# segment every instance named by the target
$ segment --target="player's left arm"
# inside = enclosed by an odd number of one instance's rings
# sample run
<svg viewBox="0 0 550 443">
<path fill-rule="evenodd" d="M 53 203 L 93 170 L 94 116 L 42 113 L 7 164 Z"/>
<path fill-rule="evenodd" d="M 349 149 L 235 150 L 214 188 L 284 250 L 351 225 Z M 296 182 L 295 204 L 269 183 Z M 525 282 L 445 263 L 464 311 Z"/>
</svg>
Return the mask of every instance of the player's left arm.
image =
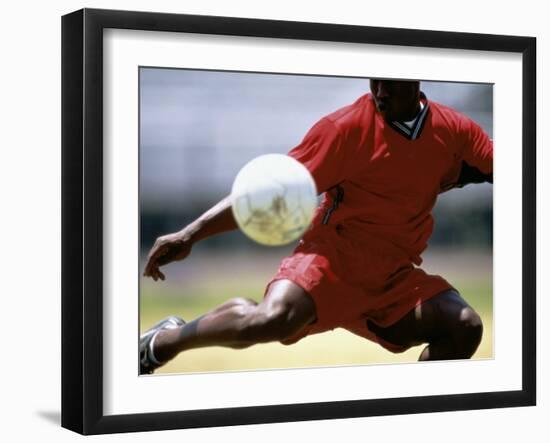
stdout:
<svg viewBox="0 0 550 443">
<path fill-rule="evenodd" d="M 461 159 L 460 172 L 456 184 L 457 187 L 461 187 L 467 184 L 488 182 L 493 184 L 493 142 L 481 127 L 471 119 L 465 117 L 460 121 L 459 128 L 459 142 L 461 146 Z"/>
</svg>

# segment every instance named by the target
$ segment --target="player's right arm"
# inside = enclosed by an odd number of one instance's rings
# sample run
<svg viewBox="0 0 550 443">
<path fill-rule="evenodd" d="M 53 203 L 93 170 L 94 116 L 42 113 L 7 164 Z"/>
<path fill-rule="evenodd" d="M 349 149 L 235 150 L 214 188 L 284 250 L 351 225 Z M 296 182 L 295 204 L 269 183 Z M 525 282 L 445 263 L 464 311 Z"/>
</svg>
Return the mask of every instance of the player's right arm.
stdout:
<svg viewBox="0 0 550 443">
<path fill-rule="evenodd" d="M 349 157 L 344 146 L 343 138 L 333 122 L 326 118 L 322 118 L 309 130 L 300 144 L 287 153 L 292 157 L 304 165 L 311 174 L 315 182 L 318 194 L 322 194 L 337 185 L 344 179 L 348 166 Z"/>
<path fill-rule="evenodd" d="M 193 222 L 177 232 L 158 237 L 150 251 L 147 260 L 144 272 L 144 276 L 153 278 L 156 282 L 159 279 L 163 280 L 166 278 L 159 268 L 169 263 L 185 259 L 189 254 L 194 243 L 211 236 L 221 233 L 237 229 L 238 226 L 232 213 L 230 196 L 228 196 L 210 209 Z"/>
</svg>

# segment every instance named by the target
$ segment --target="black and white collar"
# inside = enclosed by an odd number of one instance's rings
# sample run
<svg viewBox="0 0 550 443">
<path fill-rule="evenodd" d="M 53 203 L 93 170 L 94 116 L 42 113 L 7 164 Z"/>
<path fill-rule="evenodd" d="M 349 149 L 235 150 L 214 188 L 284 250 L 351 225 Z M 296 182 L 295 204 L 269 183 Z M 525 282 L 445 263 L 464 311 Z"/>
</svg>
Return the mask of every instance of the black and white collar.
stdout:
<svg viewBox="0 0 550 443">
<path fill-rule="evenodd" d="M 423 92 L 420 92 L 420 99 L 424 105 L 423 109 L 419 113 L 410 127 L 406 124 L 402 122 L 397 121 L 393 121 L 389 123 L 390 126 L 408 139 L 411 140 L 416 140 L 420 135 L 424 126 L 429 109 L 429 104 L 425 95 Z"/>
</svg>

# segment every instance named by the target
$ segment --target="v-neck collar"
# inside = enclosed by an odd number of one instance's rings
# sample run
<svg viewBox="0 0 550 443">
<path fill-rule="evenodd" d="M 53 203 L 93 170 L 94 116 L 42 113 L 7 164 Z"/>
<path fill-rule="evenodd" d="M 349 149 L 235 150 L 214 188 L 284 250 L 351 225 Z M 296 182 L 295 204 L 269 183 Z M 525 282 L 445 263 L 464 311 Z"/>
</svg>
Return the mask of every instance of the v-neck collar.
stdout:
<svg viewBox="0 0 550 443">
<path fill-rule="evenodd" d="M 420 91 L 420 99 L 425 106 L 417 116 L 413 123 L 410 127 L 403 122 L 395 121 L 389 122 L 389 124 L 392 128 L 405 137 L 410 140 L 416 140 L 420 135 L 424 126 L 429 109 L 429 104 L 427 99 L 424 93 Z"/>
</svg>

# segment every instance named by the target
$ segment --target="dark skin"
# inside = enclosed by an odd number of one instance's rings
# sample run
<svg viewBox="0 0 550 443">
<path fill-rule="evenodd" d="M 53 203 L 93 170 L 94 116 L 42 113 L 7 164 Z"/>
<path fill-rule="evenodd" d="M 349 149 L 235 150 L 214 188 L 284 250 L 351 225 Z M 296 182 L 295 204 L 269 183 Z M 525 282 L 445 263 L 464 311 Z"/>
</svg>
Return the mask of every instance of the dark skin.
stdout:
<svg viewBox="0 0 550 443">
<path fill-rule="evenodd" d="M 260 303 L 244 298 L 232 299 L 201 317 L 177 329 L 161 331 L 155 341 L 155 357 L 162 362 L 172 359 L 180 352 L 194 348 L 210 346 L 224 346 L 236 349 L 242 349 L 255 344 L 286 340 L 316 320 L 316 310 L 314 302 L 310 295 L 299 286 L 288 280 L 279 280 L 271 284 L 264 298 Z M 456 292 L 451 290 L 438 295 L 414 309 L 394 325 L 384 329 L 370 322 L 368 327 L 386 341 L 407 347 L 427 343 L 418 360 L 466 359 L 473 355 L 481 341 L 482 325 L 480 317 Z M 226 197 L 195 221 L 178 232 L 159 237 L 150 251 L 143 275 L 157 281 L 166 279 L 159 268 L 171 262 L 185 260 L 195 243 L 213 235 L 237 229 L 237 224 L 232 215 L 230 199 Z M 371 83 L 371 89 L 378 111 L 385 120 L 413 120 L 419 111 L 419 82 L 392 81 L 373 79 Z"/>
<path fill-rule="evenodd" d="M 371 93 L 374 99 L 378 111 L 386 121 L 408 121 L 414 119 L 420 110 L 420 86 L 419 82 L 394 81 L 373 79 L 370 82 Z"/>
</svg>

